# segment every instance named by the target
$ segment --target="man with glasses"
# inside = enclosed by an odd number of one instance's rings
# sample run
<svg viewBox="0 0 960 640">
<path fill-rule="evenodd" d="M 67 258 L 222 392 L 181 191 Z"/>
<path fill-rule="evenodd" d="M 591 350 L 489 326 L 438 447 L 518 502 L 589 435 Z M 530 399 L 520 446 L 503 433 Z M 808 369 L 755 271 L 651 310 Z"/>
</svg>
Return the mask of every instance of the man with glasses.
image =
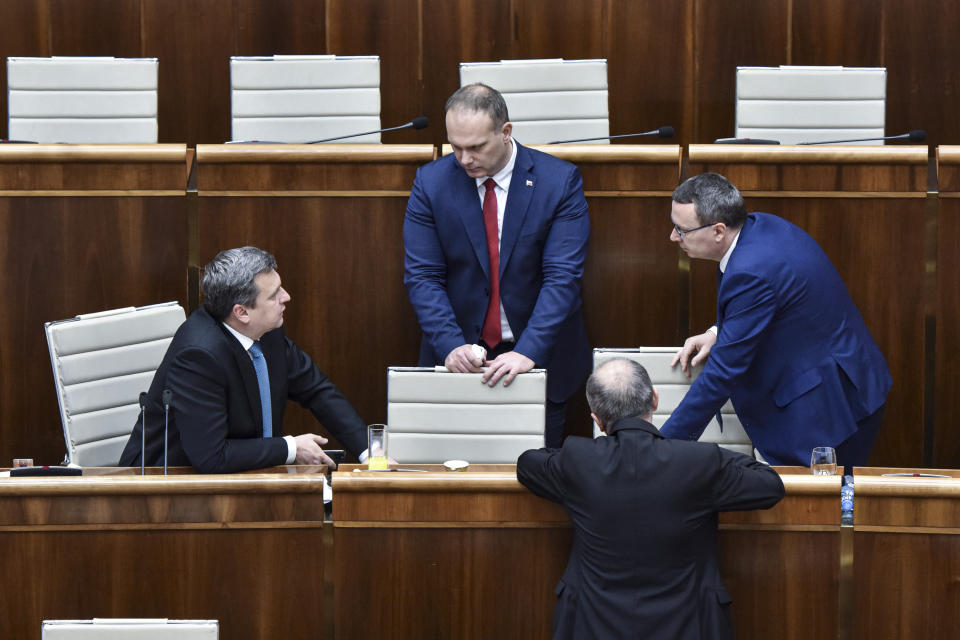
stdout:
<svg viewBox="0 0 960 640">
<path fill-rule="evenodd" d="M 758 451 L 770 464 L 807 466 L 814 446 L 833 446 L 837 451 L 838 464 L 849 466 L 866 464 L 881 423 L 886 397 L 892 382 L 884 357 L 866 327 L 839 274 L 816 242 L 805 231 L 778 217 L 764 213 L 747 213 L 741 193 L 724 177 L 712 172 L 688 179 L 673 192 L 670 239 L 692 258 L 719 261 L 717 324 L 704 333 L 688 338 L 673 360 L 689 377 L 690 367 L 705 363 L 704 369 L 661 430 L 668 438 L 697 439 L 728 398 Z"/>
</svg>

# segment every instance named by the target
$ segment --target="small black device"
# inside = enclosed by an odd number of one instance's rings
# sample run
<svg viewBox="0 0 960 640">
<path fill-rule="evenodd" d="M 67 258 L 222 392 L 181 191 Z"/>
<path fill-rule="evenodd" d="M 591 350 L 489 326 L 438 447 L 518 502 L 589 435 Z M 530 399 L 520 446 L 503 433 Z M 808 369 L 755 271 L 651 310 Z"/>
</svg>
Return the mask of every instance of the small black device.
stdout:
<svg viewBox="0 0 960 640">
<path fill-rule="evenodd" d="M 324 453 L 334 461 L 338 465 L 342 464 L 345 460 L 345 450 L 341 449 L 324 449 Z"/>
<path fill-rule="evenodd" d="M 77 467 L 59 466 L 33 466 L 13 468 L 10 471 L 10 477 L 41 476 L 78 476 L 82 475 L 82 468 Z"/>
</svg>

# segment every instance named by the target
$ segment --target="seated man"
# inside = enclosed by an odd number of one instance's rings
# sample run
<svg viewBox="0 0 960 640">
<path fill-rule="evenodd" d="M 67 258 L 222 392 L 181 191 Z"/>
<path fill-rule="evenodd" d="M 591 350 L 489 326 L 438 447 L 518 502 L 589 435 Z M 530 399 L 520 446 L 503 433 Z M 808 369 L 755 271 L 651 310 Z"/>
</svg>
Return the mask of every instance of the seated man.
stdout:
<svg viewBox="0 0 960 640">
<path fill-rule="evenodd" d="M 529 450 L 520 456 L 517 468 L 518 480 L 534 493 L 563 505 L 573 521 L 574 537 L 569 561 L 556 591 L 557 601 L 554 617 L 554 638 L 661 638 L 682 639 L 731 638 L 733 634 L 729 608 L 731 600 L 721 580 L 716 557 L 717 511 L 770 508 L 784 496 L 784 487 L 777 472 L 747 456 L 707 443 L 665 439 L 650 421 L 659 399 L 644 368 L 631 360 L 614 359 L 599 367 L 587 381 L 587 397 L 594 421 L 607 436 L 598 438 L 568 437 L 561 449 Z"/>
<path fill-rule="evenodd" d="M 189 465 L 204 473 L 227 473 L 285 464 L 334 464 L 321 448 L 328 440 L 313 433 L 282 437 L 285 403 L 292 398 L 308 409 L 355 455 L 365 450 L 365 424 L 344 396 L 282 329 L 284 308 L 291 296 L 283 289 L 273 255 L 250 246 L 222 251 L 204 268 L 201 282 L 204 304 L 178 329 L 156 373 L 147 396 L 146 465 L 163 464 L 164 414 L 162 393 L 171 390 L 168 435 L 168 464 Z M 140 465 L 142 420 L 141 414 L 119 461 L 122 466 Z"/>
</svg>

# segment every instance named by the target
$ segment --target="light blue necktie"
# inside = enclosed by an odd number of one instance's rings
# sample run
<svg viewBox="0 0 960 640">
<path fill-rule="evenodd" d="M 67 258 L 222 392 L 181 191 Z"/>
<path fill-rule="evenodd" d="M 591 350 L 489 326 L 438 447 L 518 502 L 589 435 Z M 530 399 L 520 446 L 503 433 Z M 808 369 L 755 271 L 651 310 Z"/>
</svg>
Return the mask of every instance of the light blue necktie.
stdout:
<svg viewBox="0 0 960 640">
<path fill-rule="evenodd" d="M 267 365 L 259 342 L 254 342 L 249 351 L 252 356 L 254 366 L 257 378 L 262 410 L 263 437 L 267 438 L 272 437 L 272 412 L 269 377 Z"/>
</svg>

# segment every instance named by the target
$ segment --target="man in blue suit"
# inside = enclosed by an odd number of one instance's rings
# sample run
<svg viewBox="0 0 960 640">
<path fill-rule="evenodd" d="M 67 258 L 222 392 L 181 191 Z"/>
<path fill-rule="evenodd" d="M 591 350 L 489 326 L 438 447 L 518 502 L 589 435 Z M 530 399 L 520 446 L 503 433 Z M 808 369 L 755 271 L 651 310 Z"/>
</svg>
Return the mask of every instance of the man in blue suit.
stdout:
<svg viewBox="0 0 960 640">
<path fill-rule="evenodd" d="M 892 381 L 882 353 L 868 331 L 839 274 L 816 242 L 803 230 L 778 217 L 763 213 L 747 214 L 741 194 L 724 176 L 709 173 L 692 177 L 673 191 L 671 239 L 691 257 L 719 261 L 717 324 L 705 333 L 688 338 L 673 360 L 689 375 L 689 367 L 706 361 L 705 368 L 661 430 L 669 438 L 697 439 L 728 398 L 758 451 L 773 465 L 809 465 L 814 446 L 833 446 L 837 451 L 838 464 L 849 466 L 866 464 L 881 423 L 885 403 Z"/>
<path fill-rule="evenodd" d="M 420 366 L 443 364 L 453 372 L 483 372 L 482 382 L 493 386 L 502 379 L 504 385 L 535 366 L 548 369 L 546 445 L 559 446 L 563 437 L 566 401 L 582 386 L 591 369 L 591 356 L 581 312 L 580 287 L 589 233 L 589 217 L 578 168 L 552 156 L 523 147 L 512 139 L 507 107 L 499 92 L 481 83 L 461 87 L 446 103 L 446 129 L 454 153 L 418 169 L 404 219 L 405 285 L 423 332 Z"/>
</svg>

